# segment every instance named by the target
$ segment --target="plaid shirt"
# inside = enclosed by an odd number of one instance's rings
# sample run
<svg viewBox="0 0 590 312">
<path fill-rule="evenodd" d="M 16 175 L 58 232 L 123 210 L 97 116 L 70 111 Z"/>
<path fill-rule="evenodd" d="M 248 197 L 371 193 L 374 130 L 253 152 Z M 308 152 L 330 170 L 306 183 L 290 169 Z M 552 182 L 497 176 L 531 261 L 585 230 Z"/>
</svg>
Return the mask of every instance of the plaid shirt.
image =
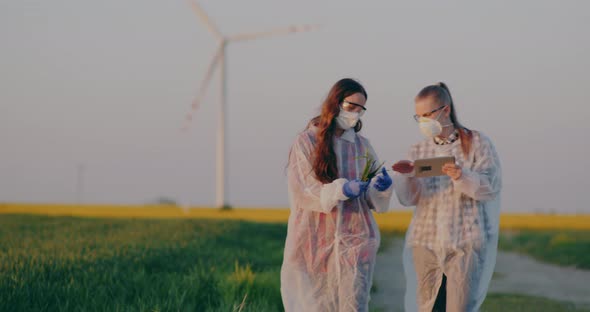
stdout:
<svg viewBox="0 0 590 312">
<path fill-rule="evenodd" d="M 481 133 L 473 131 L 473 140 L 470 154 L 466 158 L 461 147 L 461 140 L 457 140 L 451 144 L 437 145 L 432 139 L 424 141 L 413 146 L 410 150 L 408 158 L 413 161 L 417 159 L 444 156 L 454 156 L 458 165 L 462 167 L 463 174 L 458 180 L 454 181 L 448 176 L 421 178 L 398 175 L 396 182 L 396 191 L 401 204 L 408 206 L 416 206 L 406 240 L 408 245 L 414 245 L 425 246 L 432 249 L 438 248 L 457 247 L 469 242 L 486 240 L 489 234 L 497 233 L 499 225 L 499 207 L 501 183 L 501 171 L 499 159 L 491 140 Z"/>
</svg>

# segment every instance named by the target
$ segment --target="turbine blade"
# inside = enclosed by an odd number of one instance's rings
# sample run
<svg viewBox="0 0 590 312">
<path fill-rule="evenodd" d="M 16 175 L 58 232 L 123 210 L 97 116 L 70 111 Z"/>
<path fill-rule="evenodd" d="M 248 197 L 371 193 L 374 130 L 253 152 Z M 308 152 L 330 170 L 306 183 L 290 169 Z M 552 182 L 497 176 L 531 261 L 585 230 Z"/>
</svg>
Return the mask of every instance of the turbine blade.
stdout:
<svg viewBox="0 0 590 312">
<path fill-rule="evenodd" d="M 305 25 L 301 26 L 293 26 L 281 28 L 274 29 L 272 30 L 255 33 L 247 33 L 235 35 L 228 38 L 228 41 L 241 41 L 252 40 L 267 37 L 282 35 L 292 34 L 302 32 L 307 32 L 316 30 L 320 28 L 318 25 Z"/>
<path fill-rule="evenodd" d="M 219 39 L 223 39 L 223 35 L 219 32 L 217 28 L 202 8 L 196 1 L 197 0 L 186 0 L 190 3 L 193 10 L 200 19 L 213 35 Z"/>
<path fill-rule="evenodd" d="M 194 114 L 199 107 L 206 94 L 207 89 L 214 73 L 216 67 L 220 60 L 222 56 L 223 50 L 223 45 L 220 45 L 213 58 L 210 62 L 205 75 L 199 87 L 197 95 L 192 102 L 191 107 L 185 118 L 185 124 L 183 127 L 184 130 L 188 129 L 188 125 L 191 123 Z"/>
</svg>

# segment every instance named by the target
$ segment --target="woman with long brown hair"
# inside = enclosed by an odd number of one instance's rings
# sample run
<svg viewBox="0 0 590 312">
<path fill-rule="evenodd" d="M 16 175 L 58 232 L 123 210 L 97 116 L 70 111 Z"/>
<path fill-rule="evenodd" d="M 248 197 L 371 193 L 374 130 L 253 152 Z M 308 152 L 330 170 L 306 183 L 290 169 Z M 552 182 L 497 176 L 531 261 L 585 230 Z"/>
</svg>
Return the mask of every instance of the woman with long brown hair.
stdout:
<svg viewBox="0 0 590 312">
<path fill-rule="evenodd" d="M 449 89 L 443 82 L 423 88 L 415 98 L 415 119 L 419 124 L 419 129 L 427 138 L 410 149 L 408 160 L 397 162 L 393 167 L 396 172 L 396 192 L 401 205 L 416 206 L 406 237 L 404 252 L 404 265 L 407 284 L 405 302 L 405 311 L 478 311 L 485 298 L 494 269 L 497 250 L 499 224 L 501 181 L 501 170 L 499 158 L 491 140 L 481 132 L 468 129 L 459 122 Z M 443 165 L 444 176 L 424 177 L 414 177 L 413 160 L 439 156 L 454 156 L 456 162 Z"/>
<path fill-rule="evenodd" d="M 291 148 L 288 165 L 288 184 L 291 210 L 281 272 L 281 292 L 286 312 L 299 311 L 368 311 L 369 294 L 380 236 L 377 225 L 370 210 L 381 212 L 388 210 L 392 191 L 392 180 L 385 169 L 369 181 L 361 181 L 361 177 L 369 156 L 379 164 L 377 157 L 368 140 L 358 133 L 362 127 L 361 117 L 366 110 L 367 93 L 361 84 L 351 79 L 342 79 L 333 86 L 322 106 L 320 116 L 312 119 L 307 128 L 299 134 Z"/>
</svg>

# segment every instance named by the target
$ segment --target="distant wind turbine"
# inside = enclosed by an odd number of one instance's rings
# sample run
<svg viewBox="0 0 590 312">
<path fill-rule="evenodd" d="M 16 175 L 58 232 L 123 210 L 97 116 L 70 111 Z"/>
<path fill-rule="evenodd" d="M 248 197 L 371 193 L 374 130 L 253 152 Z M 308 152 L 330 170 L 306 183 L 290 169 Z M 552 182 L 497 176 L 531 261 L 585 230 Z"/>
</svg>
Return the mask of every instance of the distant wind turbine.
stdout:
<svg viewBox="0 0 590 312">
<path fill-rule="evenodd" d="M 227 160 L 226 149 L 226 95 L 227 91 L 226 72 L 226 47 L 230 42 L 234 42 L 252 40 L 273 36 L 293 34 L 295 33 L 311 31 L 320 28 L 315 25 L 293 26 L 261 32 L 240 34 L 232 36 L 223 36 L 219 31 L 205 12 L 195 0 L 188 0 L 196 14 L 199 18 L 218 41 L 218 47 L 209 65 L 190 110 L 187 114 L 182 129 L 187 130 L 195 112 L 199 107 L 201 102 L 204 98 L 207 88 L 216 69 L 218 68 L 220 80 L 219 109 L 217 128 L 216 163 L 216 207 L 229 207 L 227 185 L 227 175 L 226 164 Z"/>
</svg>

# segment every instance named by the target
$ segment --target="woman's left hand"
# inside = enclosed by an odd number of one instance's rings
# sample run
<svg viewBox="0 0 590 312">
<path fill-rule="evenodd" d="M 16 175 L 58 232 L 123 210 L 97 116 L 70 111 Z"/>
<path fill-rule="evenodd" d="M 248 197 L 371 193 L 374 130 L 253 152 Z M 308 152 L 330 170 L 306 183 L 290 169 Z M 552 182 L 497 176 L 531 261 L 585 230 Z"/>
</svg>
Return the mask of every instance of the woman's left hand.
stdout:
<svg viewBox="0 0 590 312">
<path fill-rule="evenodd" d="M 378 175 L 374 184 L 374 188 L 381 192 L 385 191 L 386 190 L 392 185 L 393 181 L 389 174 L 387 172 L 386 168 L 382 166 L 381 175 Z"/>
<path fill-rule="evenodd" d="M 459 166 L 453 163 L 448 163 L 444 165 L 443 166 L 442 171 L 454 180 L 455 180 L 459 179 L 462 175 L 462 168 Z"/>
</svg>

